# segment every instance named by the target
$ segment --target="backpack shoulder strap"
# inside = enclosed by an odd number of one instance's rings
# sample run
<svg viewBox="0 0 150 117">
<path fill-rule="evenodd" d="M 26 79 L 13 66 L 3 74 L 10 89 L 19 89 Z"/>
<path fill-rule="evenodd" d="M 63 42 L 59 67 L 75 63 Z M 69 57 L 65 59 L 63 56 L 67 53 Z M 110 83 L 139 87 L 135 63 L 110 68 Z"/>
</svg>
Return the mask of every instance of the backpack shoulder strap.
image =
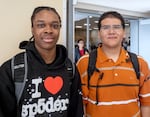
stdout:
<svg viewBox="0 0 150 117">
<path fill-rule="evenodd" d="M 27 53 L 25 52 L 21 52 L 23 53 L 20 53 L 15 56 L 11 59 L 11 63 L 12 77 L 14 81 L 15 87 L 15 93 L 17 98 L 17 102 L 18 104 L 21 97 L 25 84 L 25 82 L 27 78 L 28 67 L 27 62 Z"/>
<path fill-rule="evenodd" d="M 97 53 L 97 49 L 95 49 L 89 53 L 89 59 L 87 73 L 88 71 L 88 89 L 89 87 L 89 82 L 92 75 L 95 70 L 97 70 L 96 66 L 94 65 L 96 65 Z"/>
<path fill-rule="evenodd" d="M 138 60 L 137 55 L 131 52 L 128 52 L 132 63 L 134 69 L 136 73 L 137 79 L 141 78 L 140 77 L 140 73 L 139 64 Z"/>
<path fill-rule="evenodd" d="M 69 77 L 74 78 L 75 72 L 75 64 L 68 58 L 67 57 L 65 65 L 69 74 Z"/>
</svg>

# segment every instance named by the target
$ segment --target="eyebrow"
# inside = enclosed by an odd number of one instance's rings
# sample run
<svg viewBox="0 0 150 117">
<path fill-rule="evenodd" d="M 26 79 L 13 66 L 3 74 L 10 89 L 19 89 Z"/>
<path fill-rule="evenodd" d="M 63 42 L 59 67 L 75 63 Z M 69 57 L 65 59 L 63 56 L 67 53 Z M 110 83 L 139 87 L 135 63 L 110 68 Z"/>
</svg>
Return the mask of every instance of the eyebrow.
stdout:
<svg viewBox="0 0 150 117">
<path fill-rule="evenodd" d="M 38 20 L 35 22 L 41 22 L 42 23 L 46 21 L 42 20 Z M 58 21 L 53 21 L 50 23 L 61 23 Z"/>
</svg>

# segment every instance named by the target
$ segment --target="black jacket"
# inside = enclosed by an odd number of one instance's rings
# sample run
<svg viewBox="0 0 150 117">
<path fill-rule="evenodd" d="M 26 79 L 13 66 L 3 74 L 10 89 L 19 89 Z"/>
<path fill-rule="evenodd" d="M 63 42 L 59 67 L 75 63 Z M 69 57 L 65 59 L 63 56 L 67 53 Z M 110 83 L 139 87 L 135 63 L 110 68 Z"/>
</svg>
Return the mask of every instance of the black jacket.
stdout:
<svg viewBox="0 0 150 117">
<path fill-rule="evenodd" d="M 77 63 L 77 62 L 80 58 L 81 57 L 79 47 L 77 45 L 75 48 L 75 63 Z M 84 55 L 86 52 L 89 53 L 88 49 L 84 48 Z"/>
<path fill-rule="evenodd" d="M 80 84 L 80 79 L 79 74 L 75 66 L 75 71 L 74 78 L 70 79 L 68 75 L 68 73 L 66 69 L 65 62 L 68 58 L 67 51 L 65 47 L 61 45 L 57 45 L 56 48 L 56 57 L 52 64 L 46 64 L 36 49 L 34 45 L 34 41 L 26 47 L 27 56 L 28 60 L 28 77 L 19 105 L 18 110 L 17 109 L 15 94 L 14 82 L 12 81 L 11 64 L 10 60 L 4 63 L 0 68 L 0 104 L 4 117 L 15 117 L 16 111 L 18 111 L 19 109 L 19 115 L 21 112 L 22 108 L 25 110 L 23 114 L 30 116 L 31 113 L 27 110 L 33 111 L 34 112 L 33 108 L 30 107 L 35 107 L 36 104 L 38 108 L 40 104 L 44 104 L 45 109 L 41 108 L 40 107 L 41 110 L 34 113 L 36 113 L 35 117 L 46 117 L 50 115 L 52 116 L 50 117 L 83 117 L 83 111 L 82 100 Z M 46 81 L 50 82 L 51 80 L 56 78 L 61 79 L 62 79 L 60 84 L 58 80 L 56 85 L 60 85 L 61 83 L 61 87 L 58 86 L 54 87 L 56 86 L 50 87 L 52 86 L 47 85 Z M 39 79 L 42 79 L 40 83 L 33 83 L 33 79 L 35 81 L 39 81 Z M 37 93 L 38 91 L 39 96 L 35 95 L 33 97 L 33 94 Z M 40 103 L 42 99 L 45 102 Z M 38 84 L 38 88 L 36 87 Z M 31 86 L 30 88 L 28 87 Z M 30 91 L 27 90 L 32 90 Z"/>
</svg>

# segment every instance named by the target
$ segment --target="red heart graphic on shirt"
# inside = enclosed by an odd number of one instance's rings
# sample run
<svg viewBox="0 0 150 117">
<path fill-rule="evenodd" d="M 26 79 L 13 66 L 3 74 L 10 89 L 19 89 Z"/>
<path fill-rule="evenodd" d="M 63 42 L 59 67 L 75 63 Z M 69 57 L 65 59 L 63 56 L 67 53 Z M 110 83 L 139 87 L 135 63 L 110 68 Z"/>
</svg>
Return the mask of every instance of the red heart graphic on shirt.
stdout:
<svg viewBox="0 0 150 117">
<path fill-rule="evenodd" d="M 59 92 L 63 85 L 63 81 L 61 77 L 59 76 L 54 77 L 56 78 L 52 77 L 47 77 L 44 82 L 44 85 L 47 91 L 53 94 L 57 94 L 55 93 Z"/>
</svg>

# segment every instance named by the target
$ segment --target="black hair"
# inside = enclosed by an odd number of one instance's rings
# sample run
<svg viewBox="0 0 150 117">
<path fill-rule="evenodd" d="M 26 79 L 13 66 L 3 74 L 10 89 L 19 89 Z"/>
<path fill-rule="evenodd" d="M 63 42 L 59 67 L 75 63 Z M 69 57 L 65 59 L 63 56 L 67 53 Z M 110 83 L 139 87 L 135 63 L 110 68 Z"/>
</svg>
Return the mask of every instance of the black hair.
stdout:
<svg viewBox="0 0 150 117">
<path fill-rule="evenodd" d="M 109 11 L 104 13 L 100 16 L 98 24 L 98 28 L 100 31 L 102 19 L 103 20 L 106 18 L 116 18 L 120 20 L 121 22 L 121 26 L 122 24 L 123 29 L 125 29 L 125 22 L 123 16 L 119 13 L 115 11 Z"/>
<path fill-rule="evenodd" d="M 85 42 L 84 41 L 81 37 L 80 39 L 78 39 L 77 43 L 79 43 L 81 41 Z"/>
<path fill-rule="evenodd" d="M 56 10 L 57 9 L 47 6 L 39 6 L 35 8 L 32 14 L 31 19 L 31 24 L 33 28 L 33 21 L 37 13 L 38 13 L 43 10 L 52 11 L 55 13 L 56 13 L 56 14 L 58 17 L 61 25 L 61 20 L 60 16 Z"/>
</svg>

